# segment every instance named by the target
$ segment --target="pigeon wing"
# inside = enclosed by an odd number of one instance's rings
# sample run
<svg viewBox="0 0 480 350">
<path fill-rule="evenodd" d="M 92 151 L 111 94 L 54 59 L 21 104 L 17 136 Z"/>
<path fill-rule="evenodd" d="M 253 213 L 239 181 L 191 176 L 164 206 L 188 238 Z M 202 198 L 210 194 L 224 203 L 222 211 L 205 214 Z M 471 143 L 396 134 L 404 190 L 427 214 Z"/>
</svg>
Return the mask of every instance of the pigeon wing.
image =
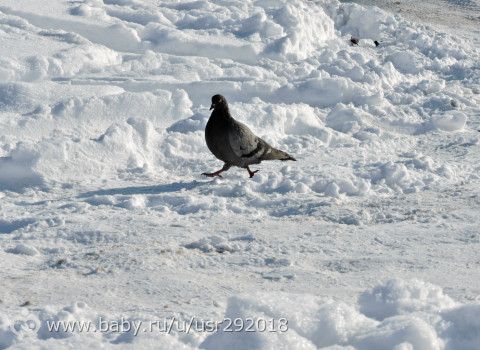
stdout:
<svg viewBox="0 0 480 350">
<path fill-rule="evenodd" d="M 256 159 L 265 153 L 266 148 L 267 144 L 263 140 L 258 137 L 245 125 L 241 123 L 235 121 L 235 122 L 228 135 L 228 140 L 231 148 L 234 154 L 239 158 L 243 160 L 252 159 Z"/>
</svg>

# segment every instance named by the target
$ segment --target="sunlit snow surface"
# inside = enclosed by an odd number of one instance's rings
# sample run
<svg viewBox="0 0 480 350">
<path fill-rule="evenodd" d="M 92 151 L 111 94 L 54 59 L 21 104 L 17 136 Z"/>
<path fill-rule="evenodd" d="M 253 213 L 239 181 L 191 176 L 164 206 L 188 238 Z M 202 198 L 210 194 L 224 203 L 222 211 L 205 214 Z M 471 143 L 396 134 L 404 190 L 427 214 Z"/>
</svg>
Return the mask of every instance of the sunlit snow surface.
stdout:
<svg viewBox="0 0 480 350">
<path fill-rule="evenodd" d="M 477 349 L 480 342 L 480 51 L 474 40 L 437 31 L 376 8 L 334 1 L 231 1 L 88 0 L 84 1 L 4 0 L 0 4 L 0 271 L 0 349 L 122 348 L 289 349 Z M 250 180 L 245 169 L 231 168 L 222 179 L 204 179 L 200 173 L 219 169 L 222 165 L 206 148 L 203 130 L 209 115 L 210 97 L 219 92 L 229 100 L 232 114 L 273 145 L 294 155 L 298 162 L 267 162 L 255 167 L 261 171 Z M 225 318 L 288 319 L 288 332 L 144 332 L 136 336 L 129 332 L 47 332 L 47 320 L 93 321 L 123 318 L 148 322 L 166 318 L 216 320 Z M 471 2 L 471 16 L 480 16 L 477 2 Z M 358 46 L 349 46 L 350 36 L 361 38 Z"/>
</svg>

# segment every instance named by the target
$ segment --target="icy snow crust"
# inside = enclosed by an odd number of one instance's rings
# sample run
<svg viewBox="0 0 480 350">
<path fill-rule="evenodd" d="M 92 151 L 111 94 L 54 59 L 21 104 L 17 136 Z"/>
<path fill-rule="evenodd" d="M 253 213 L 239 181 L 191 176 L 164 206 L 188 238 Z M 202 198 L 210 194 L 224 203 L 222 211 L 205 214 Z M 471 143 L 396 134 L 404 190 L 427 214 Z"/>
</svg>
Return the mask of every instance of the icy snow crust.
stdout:
<svg viewBox="0 0 480 350">
<path fill-rule="evenodd" d="M 462 39 L 405 20 L 376 8 L 329 1 L 224 1 L 92 0 L 65 2 L 41 0 L 3 0 L 0 6 L 0 257 L 5 263 L 1 277 L 0 348 L 103 347 L 241 349 L 475 349 L 480 341 L 479 311 L 480 275 L 478 263 L 480 183 L 480 50 Z M 170 315 L 202 317 L 206 319 L 262 317 L 287 318 L 291 327 L 288 333 L 238 333 L 153 335 L 109 334 L 52 334 L 45 331 L 46 319 L 97 320 L 100 315 L 148 320 Z M 265 162 L 252 180 L 241 169 L 231 169 L 223 179 L 205 180 L 199 174 L 222 166 L 207 150 L 203 134 L 211 95 L 222 92 L 230 103 L 232 114 L 269 142 L 297 157 L 297 163 Z M 446 288 L 454 301 L 437 286 L 411 278 L 421 278 Z M 362 38 L 358 47 L 349 46 L 350 35 Z M 35 331 L 28 329 L 28 319 L 36 323 Z M 19 308 L 27 299 L 32 305 Z M 382 41 L 377 49 L 372 40 Z"/>
</svg>

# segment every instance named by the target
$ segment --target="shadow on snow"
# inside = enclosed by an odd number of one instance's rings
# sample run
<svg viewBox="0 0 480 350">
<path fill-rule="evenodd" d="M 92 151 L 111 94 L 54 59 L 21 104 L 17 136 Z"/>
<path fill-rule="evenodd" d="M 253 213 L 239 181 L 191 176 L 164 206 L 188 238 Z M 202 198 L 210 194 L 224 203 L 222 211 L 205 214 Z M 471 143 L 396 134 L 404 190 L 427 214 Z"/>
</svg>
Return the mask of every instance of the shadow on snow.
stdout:
<svg viewBox="0 0 480 350">
<path fill-rule="evenodd" d="M 92 191 L 86 192 L 78 195 L 78 198 L 85 198 L 94 196 L 117 195 L 124 195 L 147 194 L 157 194 L 162 193 L 177 192 L 183 190 L 191 190 L 198 187 L 210 183 L 208 182 L 200 182 L 195 180 L 190 182 L 176 182 L 168 184 L 163 184 L 151 186 L 136 186 L 115 188 L 107 189 L 103 189 Z"/>
</svg>

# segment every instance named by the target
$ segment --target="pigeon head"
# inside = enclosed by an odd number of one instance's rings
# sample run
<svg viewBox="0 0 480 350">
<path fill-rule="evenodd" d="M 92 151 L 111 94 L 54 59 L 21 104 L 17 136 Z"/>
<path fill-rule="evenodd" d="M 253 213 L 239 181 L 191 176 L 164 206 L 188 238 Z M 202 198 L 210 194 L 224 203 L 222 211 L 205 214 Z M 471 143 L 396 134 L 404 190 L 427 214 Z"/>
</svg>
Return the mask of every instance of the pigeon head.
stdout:
<svg viewBox="0 0 480 350">
<path fill-rule="evenodd" d="M 226 100 L 224 96 L 218 94 L 213 96 L 212 97 L 212 103 L 210 109 L 210 110 L 215 109 L 228 109 L 228 105 Z"/>
</svg>

